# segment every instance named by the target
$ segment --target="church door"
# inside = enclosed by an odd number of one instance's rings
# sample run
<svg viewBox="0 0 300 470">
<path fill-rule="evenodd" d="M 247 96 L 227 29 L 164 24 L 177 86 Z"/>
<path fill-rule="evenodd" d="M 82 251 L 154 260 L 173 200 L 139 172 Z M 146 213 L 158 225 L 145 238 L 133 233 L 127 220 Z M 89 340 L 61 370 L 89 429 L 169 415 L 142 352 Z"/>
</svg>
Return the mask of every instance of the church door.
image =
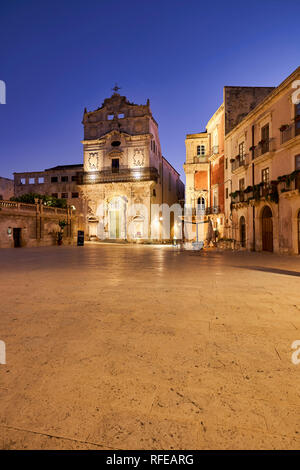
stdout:
<svg viewBox="0 0 300 470">
<path fill-rule="evenodd" d="M 109 212 L 110 216 L 110 238 L 113 239 L 119 239 L 120 237 L 120 217 L 119 210 L 117 209 L 113 210 L 112 210 Z"/>
</svg>

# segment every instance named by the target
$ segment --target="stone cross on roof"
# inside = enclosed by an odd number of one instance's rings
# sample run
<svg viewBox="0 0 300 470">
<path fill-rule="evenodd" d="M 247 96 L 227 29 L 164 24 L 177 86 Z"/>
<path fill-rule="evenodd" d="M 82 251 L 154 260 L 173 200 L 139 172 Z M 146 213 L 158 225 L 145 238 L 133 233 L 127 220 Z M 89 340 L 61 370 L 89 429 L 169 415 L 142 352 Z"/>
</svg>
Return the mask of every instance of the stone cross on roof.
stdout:
<svg viewBox="0 0 300 470">
<path fill-rule="evenodd" d="M 116 94 L 118 91 L 119 90 L 122 88 L 120 87 L 116 84 L 112 89 Z"/>
</svg>

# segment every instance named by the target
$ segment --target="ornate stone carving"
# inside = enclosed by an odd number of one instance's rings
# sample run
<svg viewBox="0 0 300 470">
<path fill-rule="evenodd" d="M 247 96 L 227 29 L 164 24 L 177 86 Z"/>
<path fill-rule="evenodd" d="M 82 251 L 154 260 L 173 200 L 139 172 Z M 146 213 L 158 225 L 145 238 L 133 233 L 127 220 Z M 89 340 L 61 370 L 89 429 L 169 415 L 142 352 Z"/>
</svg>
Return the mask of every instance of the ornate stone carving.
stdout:
<svg viewBox="0 0 300 470">
<path fill-rule="evenodd" d="M 136 148 L 134 149 L 133 160 L 133 164 L 138 167 L 140 167 L 144 165 L 144 150 L 141 148 Z"/>
<path fill-rule="evenodd" d="M 89 152 L 88 161 L 89 170 L 97 170 L 98 168 L 98 152 Z"/>
</svg>

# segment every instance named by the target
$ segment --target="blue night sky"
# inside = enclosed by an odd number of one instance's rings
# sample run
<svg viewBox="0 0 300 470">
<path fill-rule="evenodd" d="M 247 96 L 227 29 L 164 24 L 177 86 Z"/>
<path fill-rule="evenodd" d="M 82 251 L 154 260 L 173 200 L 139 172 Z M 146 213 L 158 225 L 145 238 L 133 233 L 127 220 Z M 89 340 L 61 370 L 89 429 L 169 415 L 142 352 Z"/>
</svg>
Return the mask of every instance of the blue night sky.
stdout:
<svg viewBox="0 0 300 470">
<path fill-rule="evenodd" d="M 296 0 L 254 0 L 246 4 L 240 1 L 215 2 L 191 0 L 85 0 L 12 0 L 1 3 L 0 32 L 0 79 L 7 83 L 7 105 L 0 105 L 0 176 L 12 177 L 14 171 L 35 171 L 59 164 L 81 163 L 83 130 L 81 122 L 84 107 L 92 111 L 113 93 L 111 89 L 116 82 L 123 88 L 119 92 L 140 105 L 149 98 L 154 117 L 158 121 L 163 154 L 184 177 L 182 167 L 185 157 L 184 135 L 204 130 L 206 122 L 222 102 L 222 89 L 224 85 L 264 86 L 276 86 L 300 64 L 300 45 L 299 32 L 300 2 Z"/>
</svg>

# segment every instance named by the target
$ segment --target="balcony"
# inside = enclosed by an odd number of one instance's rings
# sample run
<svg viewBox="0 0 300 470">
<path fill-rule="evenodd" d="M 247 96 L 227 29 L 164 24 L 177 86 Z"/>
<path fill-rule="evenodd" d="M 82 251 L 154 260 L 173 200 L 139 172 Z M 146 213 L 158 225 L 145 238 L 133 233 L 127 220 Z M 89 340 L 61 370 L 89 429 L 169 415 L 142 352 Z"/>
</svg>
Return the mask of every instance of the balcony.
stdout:
<svg viewBox="0 0 300 470">
<path fill-rule="evenodd" d="M 288 175 L 284 175 L 278 178 L 280 185 L 280 192 L 283 193 L 288 193 L 296 191 L 296 192 L 300 192 L 300 170 L 295 170 L 295 171 Z"/>
<path fill-rule="evenodd" d="M 232 161 L 231 162 L 231 171 L 233 172 L 239 168 L 244 167 L 246 164 L 246 155 L 239 155 Z"/>
<path fill-rule="evenodd" d="M 208 215 L 212 214 L 216 214 L 220 213 L 220 206 L 210 206 L 212 207 L 207 207 L 205 211 L 205 214 Z"/>
<path fill-rule="evenodd" d="M 89 172 L 85 172 L 77 173 L 78 184 L 101 184 L 115 182 L 128 182 L 151 181 L 157 181 L 158 177 L 158 170 L 153 167 L 143 167 L 139 168 L 123 168 L 105 169 L 101 171 Z"/>
<path fill-rule="evenodd" d="M 250 203 L 250 200 L 254 201 L 258 201 L 262 199 L 262 198 L 267 199 L 273 202 L 278 203 L 278 198 L 279 198 L 277 186 L 277 182 L 265 183 L 262 182 L 253 186 L 249 186 L 244 190 L 238 190 L 232 193 L 231 194 L 231 200 L 232 204 L 246 203 Z"/>
<path fill-rule="evenodd" d="M 220 212 L 220 206 L 205 207 L 204 205 L 198 205 L 197 208 L 194 208 L 190 209 L 192 217 L 193 216 L 201 216 L 215 214 L 219 214 Z M 188 209 L 187 212 L 188 214 Z"/>
<path fill-rule="evenodd" d="M 280 135 L 280 140 L 281 144 L 283 144 L 288 141 L 299 135 L 300 135 L 300 120 L 296 120 L 295 122 L 290 125 L 282 126 L 280 129 L 281 137 Z"/>
<path fill-rule="evenodd" d="M 208 161 L 208 155 L 200 155 L 198 156 L 194 156 L 193 159 L 193 163 L 196 164 L 203 163 L 207 163 Z"/>
<path fill-rule="evenodd" d="M 255 159 L 261 156 L 270 152 L 273 152 L 275 149 L 275 145 L 274 139 L 268 139 L 266 140 L 261 140 L 254 150 L 254 157 Z"/>
</svg>

